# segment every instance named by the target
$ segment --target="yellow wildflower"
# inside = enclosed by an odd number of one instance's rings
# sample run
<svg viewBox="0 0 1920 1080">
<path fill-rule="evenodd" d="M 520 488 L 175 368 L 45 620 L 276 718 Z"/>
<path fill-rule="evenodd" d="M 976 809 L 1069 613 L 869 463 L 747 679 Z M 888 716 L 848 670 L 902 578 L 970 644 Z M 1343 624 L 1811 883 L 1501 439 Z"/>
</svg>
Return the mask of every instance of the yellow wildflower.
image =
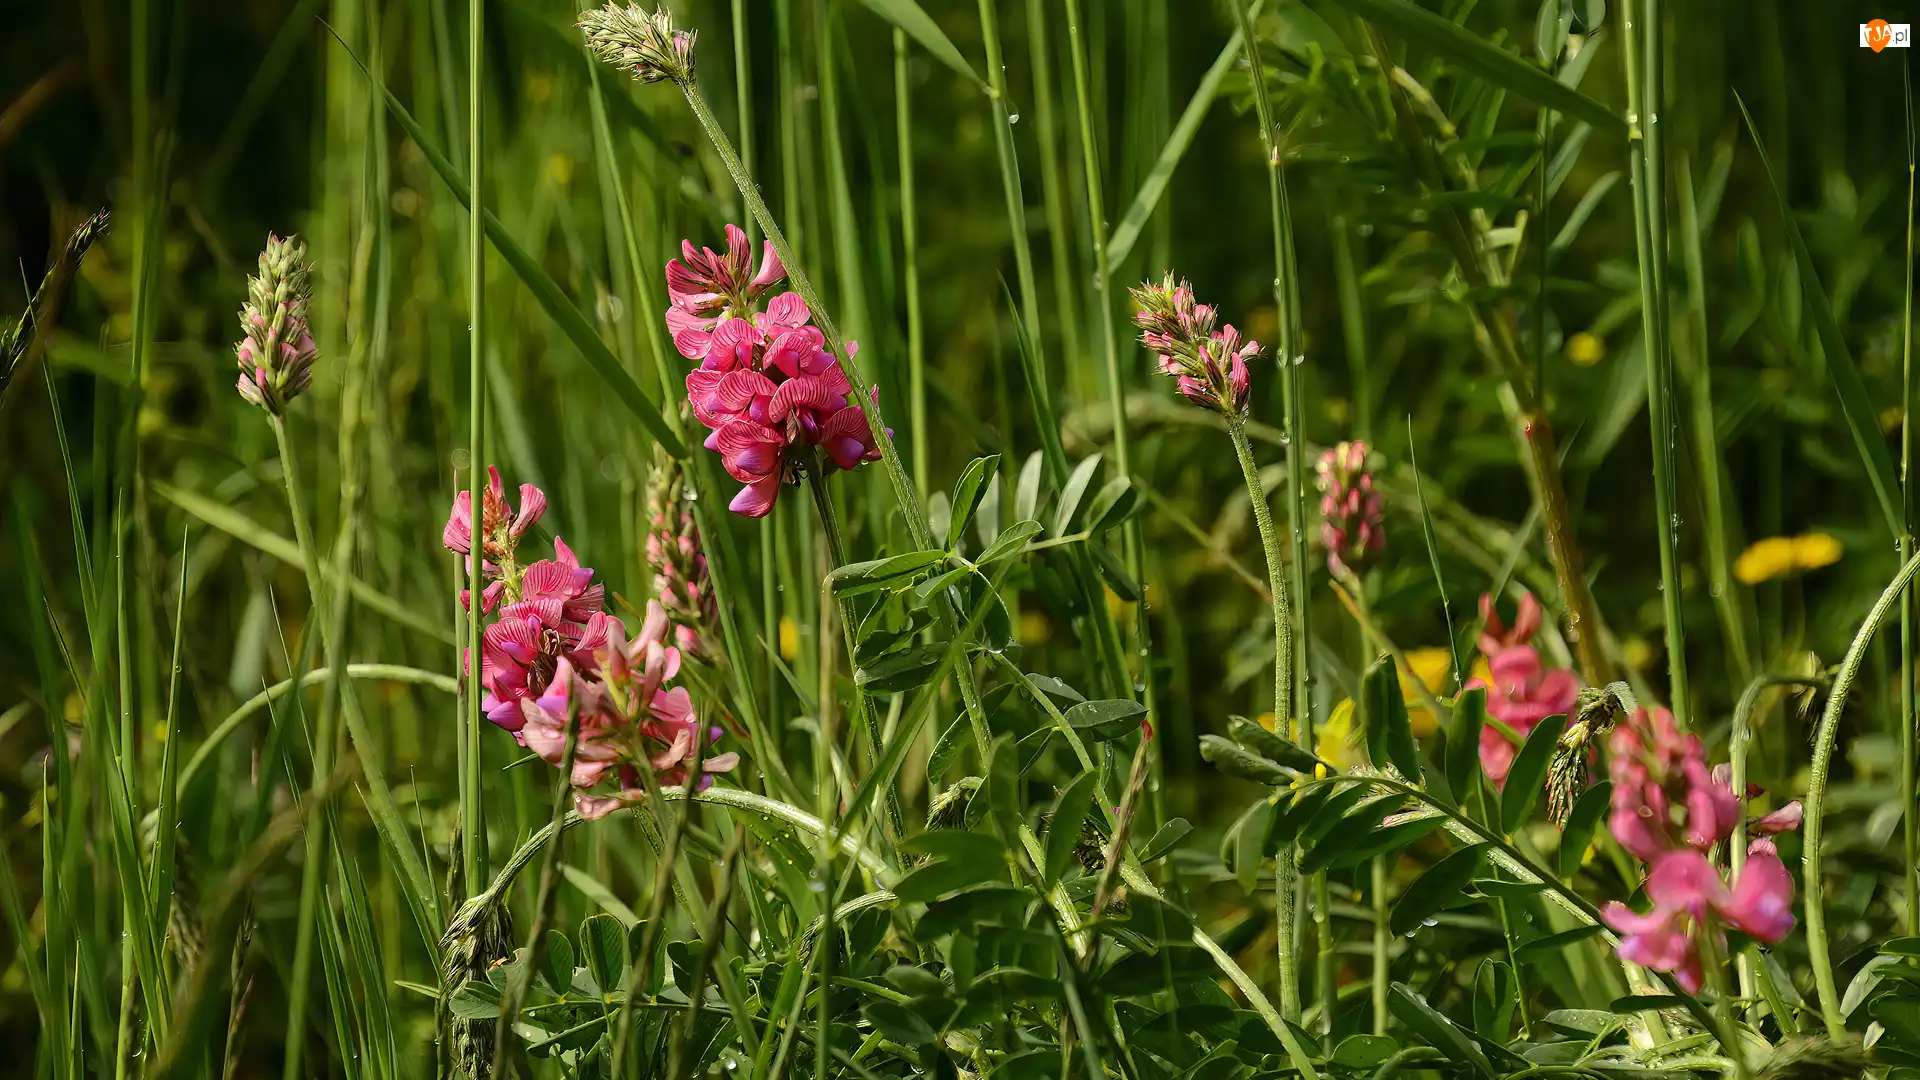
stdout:
<svg viewBox="0 0 1920 1080">
<path fill-rule="evenodd" d="M 1447 649 L 1439 647 L 1424 647 L 1411 650 L 1403 654 L 1407 665 L 1398 669 L 1400 690 L 1408 709 L 1411 727 L 1416 737 L 1427 737 L 1437 728 L 1437 720 L 1427 708 L 1414 679 L 1409 677 L 1409 670 L 1430 693 L 1439 696 L 1446 690 L 1451 675 L 1453 659 Z"/>
<path fill-rule="evenodd" d="M 1022 645 L 1036 646 L 1043 645 L 1050 639 L 1051 631 L 1050 624 L 1045 615 L 1036 610 L 1025 610 L 1019 615 L 1017 638 Z"/>
<path fill-rule="evenodd" d="M 1839 560 L 1844 550 L 1840 540 L 1828 534 L 1814 532 L 1793 536 L 1780 536 L 1764 538 L 1753 543 L 1735 559 L 1734 574 L 1739 581 L 1749 585 L 1790 576 L 1831 565 Z"/>
<path fill-rule="evenodd" d="M 1568 359 L 1575 364 L 1583 367 L 1595 365 L 1606 356 L 1606 346 L 1602 339 L 1591 333 L 1583 331 L 1574 334 L 1566 341 L 1565 352 Z"/>
<path fill-rule="evenodd" d="M 569 156 L 564 154 L 552 154 L 546 161 L 545 166 L 546 174 L 556 185 L 565 186 L 571 183 L 575 171 L 573 159 Z"/>
<path fill-rule="evenodd" d="M 1355 710 L 1353 700 L 1343 698 L 1316 730 L 1315 755 L 1336 768 L 1345 769 L 1363 762 L 1355 744 L 1353 719 Z"/>
<path fill-rule="evenodd" d="M 778 641 L 779 653 L 784 660 L 791 662 L 797 658 L 799 650 L 799 630 L 793 619 L 783 616 L 778 622 Z"/>
</svg>

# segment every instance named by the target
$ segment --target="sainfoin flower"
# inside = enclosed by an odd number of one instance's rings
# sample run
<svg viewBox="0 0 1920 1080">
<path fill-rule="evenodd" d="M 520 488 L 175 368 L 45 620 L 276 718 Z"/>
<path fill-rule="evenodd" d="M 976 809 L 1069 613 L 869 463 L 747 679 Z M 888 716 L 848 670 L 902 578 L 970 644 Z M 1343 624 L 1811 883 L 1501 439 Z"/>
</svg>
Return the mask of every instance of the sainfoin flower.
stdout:
<svg viewBox="0 0 1920 1080">
<path fill-rule="evenodd" d="M 1623 935 L 1619 955 L 1646 968 L 1670 973 L 1691 993 L 1703 984 L 1700 935 L 1730 927 L 1771 945 L 1793 929 L 1793 883 L 1768 836 L 1799 827 L 1801 813 L 1795 801 L 1749 824 L 1753 839 L 1739 877 L 1729 886 L 1708 856 L 1713 848 L 1734 834 L 1742 806 L 1731 785 L 1729 767 L 1708 768 L 1700 738 L 1680 733 L 1667 709 L 1640 709 L 1614 730 L 1610 742 L 1610 775 L 1614 786 L 1608 829 L 1623 848 L 1649 865 L 1645 889 L 1653 908 L 1642 915 L 1615 901 L 1602 910 L 1603 921 Z"/>
<path fill-rule="evenodd" d="M 521 565 L 518 548 L 524 533 L 544 513 L 547 498 L 536 486 L 522 485 L 518 511 L 508 504 L 498 470 L 489 469 L 490 483 L 483 492 L 479 532 L 486 586 L 481 610 L 496 617 L 481 631 L 480 653 L 483 714 L 551 764 L 564 763 L 570 705 L 577 705 L 581 725 L 571 782 L 582 814 L 599 817 L 645 790 L 639 769 L 653 770 L 662 784 L 673 785 L 732 767 L 734 754 L 706 755 L 722 732 L 699 728 L 687 690 L 664 685 L 677 675 L 682 655 L 673 640 L 700 642 L 697 629 L 675 626 L 672 612 L 659 600 L 651 601 L 640 636 L 628 643 L 621 621 L 603 611 L 604 588 L 563 539 L 555 536 L 553 557 Z M 475 543 L 471 502 L 463 492 L 453 505 L 441 539 L 451 551 L 471 558 Z M 690 600 L 696 613 L 706 595 L 704 559 L 673 577 L 672 601 Z M 618 781 L 619 796 L 592 796 L 585 793 L 609 778 Z M 697 532 L 691 534 L 697 558 Z"/>
<path fill-rule="evenodd" d="M 1372 475 L 1367 465 L 1368 447 L 1364 441 L 1342 442 L 1322 453 L 1316 463 L 1317 483 L 1321 491 L 1322 541 L 1326 549 L 1329 569 L 1337 577 L 1363 570 L 1375 560 L 1383 548 L 1385 538 L 1380 499 L 1374 488 Z"/>
<path fill-rule="evenodd" d="M 524 745 L 552 765 L 564 765 L 571 710 L 577 710 L 579 726 L 570 781 L 576 789 L 576 808 L 587 819 L 599 818 L 644 796 L 643 769 L 652 771 L 662 786 L 693 784 L 697 790 L 711 785 L 712 774 L 731 770 L 739 762 L 737 753 L 706 754 L 722 734 L 721 728 L 701 726 L 685 688 L 663 686 L 679 672 L 680 652 L 666 641 L 671 628 L 664 610 L 652 601 L 638 638 L 626 643 L 618 620 L 610 620 L 610 634 L 594 656 L 595 680 L 563 659 L 545 693 L 519 702 L 524 719 L 518 733 Z M 618 793 L 594 795 L 590 790 L 611 779 Z"/>
<path fill-rule="evenodd" d="M 1479 603 L 1484 628 L 1477 643 L 1486 661 L 1487 675 L 1470 680 L 1468 686 L 1486 688 L 1488 714 L 1524 738 L 1545 717 L 1570 713 L 1580 691 L 1573 671 L 1547 668 L 1537 649 L 1528 643 L 1541 625 L 1542 611 L 1531 593 L 1522 595 L 1513 626 L 1509 629 L 1500 618 L 1490 594 L 1483 594 Z M 1481 729 L 1480 756 L 1483 768 L 1496 787 L 1502 789 L 1518 749 L 1503 732 L 1489 725 Z"/>
<path fill-rule="evenodd" d="M 679 461 L 663 453 L 657 455 L 649 489 L 647 508 L 649 529 L 646 540 L 647 561 L 654 567 L 653 587 L 656 597 L 674 626 L 676 646 L 689 657 L 706 656 L 712 629 L 719 618 L 715 598 L 708 579 L 708 569 L 700 533 L 686 495 L 683 467 Z"/>
<path fill-rule="evenodd" d="M 1155 355 L 1159 373 L 1176 379 L 1179 392 L 1190 401 L 1226 416 L 1241 417 L 1246 413 L 1250 381 L 1247 361 L 1260 354 L 1259 343 L 1244 339 L 1232 324 L 1216 331 L 1216 309 L 1196 301 L 1189 282 L 1167 275 L 1160 284 L 1146 283 L 1129 291 L 1138 309 L 1134 320 L 1141 330 L 1140 343 Z"/>
<path fill-rule="evenodd" d="M 309 387 L 316 348 L 310 333 L 307 314 L 311 290 L 305 243 L 271 234 L 258 260 L 258 273 L 249 278 L 249 298 L 238 314 L 244 336 L 234 349 L 240 373 L 236 389 L 245 400 L 278 416 L 290 401 Z"/>
<path fill-rule="evenodd" d="M 641 82 L 671 81 L 684 84 L 693 77 L 696 32 L 676 29 L 664 4 L 651 14 L 638 4 L 607 3 L 604 7 L 582 12 L 576 21 L 585 34 L 589 48 L 602 60 L 629 71 Z"/>
<path fill-rule="evenodd" d="M 828 350 L 804 300 L 793 292 L 778 295 L 757 311 L 753 302 L 784 276 L 784 268 L 768 249 L 751 278 L 745 234 L 730 225 L 728 253 L 693 252 L 690 242 L 683 245 L 684 260 L 673 260 L 666 272 L 673 303 L 666 320 L 681 354 L 700 363 L 685 379 L 692 413 L 710 432 L 703 445 L 719 453 L 728 474 L 746 486 L 731 500 L 730 509 L 749 517 L 762 517 L 772 509 L 782 483 L 795 482 L 804 468 L 849 470 L 880 457 L 878 442 L 837 356 Z M 849 358 L 857 353 L 857 342 L 846 343 Z"/>
</svg>

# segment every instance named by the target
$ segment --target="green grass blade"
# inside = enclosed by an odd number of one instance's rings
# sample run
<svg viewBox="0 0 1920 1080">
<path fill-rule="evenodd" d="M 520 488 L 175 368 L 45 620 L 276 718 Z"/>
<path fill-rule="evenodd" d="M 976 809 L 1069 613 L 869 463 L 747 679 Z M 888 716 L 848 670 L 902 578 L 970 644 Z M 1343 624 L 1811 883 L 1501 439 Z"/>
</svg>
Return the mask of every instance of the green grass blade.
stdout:
<svg viewBox="0 0 1920 1080">
<path fill-rule="evenodd" d="M 663 420 L 660 405 L 635 381 L 582 312 L 567 297 L 558 284 L 509 233 L 491 209 L 484 212 L 485 235 L 539 304 L 623 405 L 635 415 L 648 434 L 676 458 L 687 458 L 685 446 Z M 380 87 L 389 114 L 419 149 L 425 160 L 463 207 L 470 205 L 471 193 L 460 173 L 389 89 Z"/>
<path fill-rule="evenodd" d="M 1809 250 L 1794 219 L 1765 144 L 1743 100 L 1735 94 L 1776 203 L 1799 270 L 1800 282 L 1841 408 L 1888 528 L 1896 538 L 1904 533 L 1900 478 L 1859 370 L 1836 319 Z"/>
<path fill-rule="evenodd" d="M 915 0 L 862 0 L 865 6 L 912 37 L 937 59 L 968 79 L 984 92 L 993 92 L 937 24 Z"/>
<path fill-rule="evenodd" d="M 1537 104 L 1591 124 L 1601 130 L 1623 137 L 1628 131 L 1624 117 L 1606 105 L 1560 82 L 1552 75 L 1516 55 L 1507 52 L 1452 21 L 1406 0 L 1335 0 L 1354 13 L 1390 27 L 1423 46 L 1503 88 Z"/>
<path fill-rule="evenodd" d="M 147 482 L 154 492 L 195 518 L 283 562 L 296 567 L 302 566 L 302 558 L 295 542 L 260 525 L 239 512 L 196 493 L 179 488 L 163 480 L 154 479 Z M 357 602 L 401 625 L 449 645 L 454 643 L 453 636 L 443 627 L 427 619 L 358 577 L 349 577 L 345 583 Z M 330 576 L 334 571 L 332 567 L 322 566 L 322 576 Z"/>
<path fill-rule="evenodd" d="M 1109 239 L 1107 247 L 1107 273 L 1115 274 L 1129 255 L 1143 228 L 1159 203 L 1172 176 L 1213 104 L 1221 84 L 1239 56 L 1244 40 L 1237 28 L 1200 82 L 1127 211 Z"/>
</svg>

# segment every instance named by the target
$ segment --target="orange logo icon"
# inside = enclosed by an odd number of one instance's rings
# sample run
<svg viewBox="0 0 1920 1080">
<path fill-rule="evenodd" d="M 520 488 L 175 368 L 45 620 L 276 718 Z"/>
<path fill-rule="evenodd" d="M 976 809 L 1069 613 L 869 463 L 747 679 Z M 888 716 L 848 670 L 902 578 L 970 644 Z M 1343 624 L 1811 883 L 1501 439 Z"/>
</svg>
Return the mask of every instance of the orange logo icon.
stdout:
<svg viewBox="0 0 1920 1080">
<path fill-rule="evenodd" d="M 1865 43 L 1876 53 L 1880 52 L 1891 42 L 1893 35 L 1891 26 L 1883 19 L 1873 19 L 1864 25 Z"/>
</svg>

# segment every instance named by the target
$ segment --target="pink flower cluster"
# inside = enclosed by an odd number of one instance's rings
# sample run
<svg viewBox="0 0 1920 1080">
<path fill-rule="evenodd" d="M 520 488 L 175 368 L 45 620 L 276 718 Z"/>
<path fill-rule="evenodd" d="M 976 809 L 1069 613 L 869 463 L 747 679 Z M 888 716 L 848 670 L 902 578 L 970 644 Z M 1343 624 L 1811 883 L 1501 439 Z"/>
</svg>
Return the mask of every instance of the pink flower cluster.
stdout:
<svg viewBox="0 0 1920 1080">
<path fill-rule="evenodd" d="M 1134 320 L 1141 329 L 1140 344 L 1155 355 L 1159 373 L 1176 379 L 1178 391 L 1191 402 L 1227 416 L 1241 417 L 1246 413 L 1250 382 L 1247 361 L 1260 354 L 1260 344 L 1251 340 L 1243 341 L 1238 330 L 1230 324 L 1216 331 L 1217 309 L 1195 301 L 1190 283 L 1168 274 L 1160 284 L 1144 283 L 1130 292 L 1138 308 Z"/>
<path fill-rule="evenodd" d="M 1573 672 L 1563 669 L 1547 669 L 1537 650 L 1528 643 L 1541 626 L 1542 610 L 1531 593 L 1523 594 L 1512 629 L 1507 628 L 1496 611 L 1492 595 L 1483 593 L 1479 603 L 1484 628 L 1477 643 L 1486 660 L 1489 678 L 1471 680 L 1467 685 L 1486 688 L 1488 714 L 1524 738 L 1545 717 L 1571 713 L 1578 696 L 1578 682 Z M 1480 758 L 1486 774 L 1498 788 L 1502 788 L 1519 748 L 1502 732 L 1492 727 L 1483 727 L 1480 739 Z"/>
<path fill-rule="evenodd" d="M 1373 478 L 1367 466 L 1368 447 L 1365 441 L 1342 442 L 1323 452 L 1316 462 L 1317 483 L 1323 494 L 1320 507 L 1323 516 L 1322 541 L 1326 549 L 1330 571 L 1337 576 L 1366 569 L 1383 549 L 1385 536 L 1380 499 L 1373 486 Z"/>
<path fill-rule="evenodd" d="M 689 697 L 681 687 L 661 693 L 661 684 L 679 671 L 680 651 L 666 642 L 671 623 L 659 600 L 651 601 L 641 636 L 629 646 L 621 621 L 603 611 L 604 589 L 559 536 L 554 538 L 554 557 L 520 565 L 518 543 L 546 511 L 546 495 L 532 484 L 521 485 L 519 508 L 509 505 L 498 469 L 489 467 L 489 484 L 481 493 L 478 537 L 469 493 L 456 496 L 441 538 L 448 549 L 471 560 L 478 547 L 484 585 L 480 600 L 482 612 L 495 617 L 481 632 L 480 651 L 483 714 L 551 764 L 563 763 L 570 697 L 581 700 L 581 734 L 571 783 L 584 791 L 613 772 L 623 792 L 611 802 L 576 792 L 576 804 L 587 817 L 601 816 L 642 788 L 639 767 L 653 768 L 665 783 L 683 782 L 702 742 L 710 745 L 719 732 L 701 740 Z M 707 759 L 703 772 L 725 771 L 737 760 L 731 754 Z M 462 590 L 462 606 L 472 605 L 470 592 Z M 471 670 L 471 652 L 462 661 Z"/>
<path fill-rule="evenodd" d="M 810 323 L 812 313 L 799 295 L 784 292 L 756 311 L 755 302 L 785 276 L 784 267 L 768 242 L 756 271 L 745 232 L 728 224 L 726 253 L 695 248 L 683 240 L 683 257 L 667 264 L 666 275 L 671 306 L 665 319 L 681 355 L 701 363 L 685 380 L 694 416 L 711 431 L 703 445 L 721 454 L 728 475 L 747 486 L 731 500 L 730 509 L 749 517 L 762 517 L 772 509 L 782 483 L 796 481 L 802 468 L 851 469 L 880 457 L 878 442 L 836 355 L 826 349 L 824 335 Z M 849 357 L 857 354 L 857 343 L 846 343 Z"/>
<path fill-rule="evenodd" d="M 1610 774 L 1613 785 L 1609 830 L 1623 848 L 1649 865 L 1645 888 L 1653 909 L 1642 915 L 1615 901 L 1601 912 L 1606 923 L 1624 936 L 1618 951 L 1623 958 L 1649 969 L 1671 973 L 1688 992 L 1698 992 L 1703 980 L 1700 935 L 1731 926 L 1769 945 L 1779 941 L 1794 927 L 1792 880 L 1768 837 L 1798 827 L 1803 813 L 1797 800 L 1748 824 L 1754 836 L 1739 878 L 1729 885 L 1707 856 L 1713 846 L 1731 837 L 1743 808 L 1731 786 L 1729 766 L 1708 769 L 1699 737 L 1680 734 L 1669 711 L 1639 709 L 1611 734 Z"/>
<path fill-rule="evenodd" d="M 249 277 L 248 300 L 238 314 L 244 337 L 234 348 L 239 372 L 236 388 L 244 400 L 273 414 L 282 415 L 288 403 L 311 386 L 311 370 L 318 351 L 309 329 L 308 310 L 311 286 L 305 243 L 271 234 L 258 260 L 258 273 Z"/>
<path fill-rule="evenodd" d="M 699 530 L 684 490 L 684 475 L 679 462 L 661 453 L 656 460 L 648 501 L 649 530 L 646 541 L 647 560 L 654 568 L 653 587 L 659 601 L 673 625 L 676 645 L 683 653 L 696 658 L 706 655 L 708 634 L 718 621 L 717 601 L 709 583 L 707 561 L 702 548 Z"/>
</svg>

